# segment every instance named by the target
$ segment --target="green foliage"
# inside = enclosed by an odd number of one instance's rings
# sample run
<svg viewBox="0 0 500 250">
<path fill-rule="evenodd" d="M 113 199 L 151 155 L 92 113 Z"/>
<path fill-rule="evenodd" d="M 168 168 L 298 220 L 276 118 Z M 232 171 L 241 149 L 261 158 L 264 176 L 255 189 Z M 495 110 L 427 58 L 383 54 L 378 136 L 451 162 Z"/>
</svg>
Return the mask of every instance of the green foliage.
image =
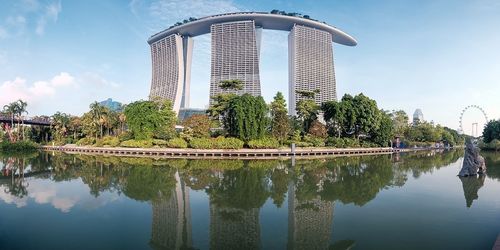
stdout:
<svg viewBox="0 0 500 250">
<path fill-rule="evenodd" d="M 129 131 L 124 131 L 126 132 L 122 132 L 119 136 L 118 134 L 118 137 L 120 141 L 121 142 L 133 139 L 134 138 L 133 134 Z"/>
<path fill-rule="evenodd" d="M 210 127 L 211 127 L 211 123 L 208 116 L 206 115 L 202 115 L 196 114 L 188 118 L 183 122 L 183 126 L 186 128 L 190 128 L 192 131 L 192 136 L 200 138 L 201 137 L 209 137 Z"/>
<path fill-rule="evenodd" d="M 239 149 L 243 148 L 244 142 L 236 138 L 235 138 L 216 137 L 218 138 L 194 138 L 189 142 L 189 146 L 192 148 L 197 149 Z"/>
<path fill-rule="evenodd" d="M 479 147 L 484 150 L 490 150 L 499 151 L 500 149 L 500 140 L 496 139 L 494 139 L 488 143 L 486 143 L 483 141 L 482 140 L 479 144 Z"/>
<path fill-rule="evenodd" d="M 266 138 L 252 140 L 248 142 L 248 147 L 254 149 L 273 149 L 281 147 L 279 141 L 273 138 L 268 137 L 264 137 Z"/>
<path fill-rule="evenodd" d="M 219 87 L 224 90 L 242 90 L 243 88 L 243 82 L 239 79 L 232 79 L 230 80 L 224 80 L 219 83 Z"/>
<path fill-rule="evenodd" d="M 277 139 L 280 144 L 283 144 L 287 139 L 291 129 L 290 124 L 287 113 L 286 106 L 286 102 L 282 93 L 278 92 L 274 98 L 273 103 L 272 101 L 270 106 L 271 116 L 271 133 L 273 137 Z"/>
<path fill-rule="evenodd" d="M 314 100 L 310 99 L 302 99 L 297 102 L 296 109 L 298 119 L 302 122 L 302 127 L 303 131 L 308 131 L 310 126 L 317 118 L 320 107 L 320 106 L 316 104 Z"/>
<path fill-rule="evenodd" d="M 126 106 L 125 110 L 125 114 L 127 118 L 127 123 L 129 128 L 132 132 L 136 140 L 150 139 L 154 137 L 161 139 L 169 139 L 174 137 L 175 133 L 175 129 L 176 115 L 172 108 L 171 102 L 167 100 L 161 101 L 136 101 Z"/>
<path fill-rule="evenodd" d="M 262 138 L 266 131 L 268 123 L 267 112 L 268 114 L 268 108 L 264 100 L 261 96 L 255 97 L 249 94 L 243 94 L 243 95 L 232 98 L 228 104 L 226 116 L 224 118 L 224 125 L 230 136 L 238 138 L 242 140 L 247 141 L 254 139 Z"/>
<path fill-rule="evenodd" d="M 184 140 L 181 138 L 174 138 L 167 141 L 166 146 L 170 148 L 186 148 L 188 147 L 188 143 Z"/>
<path fill-rule="evenodd" d="M 315 137 L 321 138 L 324 139 L 328 136 L 326 126 L 317 120 L 314 120 L 311 124 L 309 128 L 308 133 Z"/>
<path fill-rule="evenodd" d="M 379 125 L 378 129 L 375 130 L 371 132 L 371 136 L 370 140 L 379 146 L 385 147 L 390 146 L 390 141 L 393 139 L 394 135 L 394 129 L 393 120 L 392 120 L 390 115 L 384 112 L 380 113 Z"/>
<path fill-rule="evenodd" d="M 317 137 L 313 135 L 309 134 L 308 134 L 304 136 L 303 141 L 310 144 L 311 146 L 318 147 L 324 147 L 325 145 L 325 139 L 320 137 Z"/>
<path fill-rule="evenodd" d="M 83 138 L 82 138 L 76 142 L 76 145 L 81 146 L 93 145 L 96 141 L 95 138 L 91 137 L 85 137 Z"/>
<path fill-rule="evenodd" d="M 153 138 L 152 143 L 154 146 L 163 147 L 167 146 L 167 141 L 162 139 L 154 139 Z"/>
<path fill-rule="evenodd" d="M 121 147 L 138 148 L 151 148 L 153 145 L 153 143 L 151 139 L 145 140 L 139 140 L 131 139 L 133 140 L 129 140 L 121 142 L 120 145 Z"/>
<path fill-rule="evenodd" d="M 485 143 L 489 143 L 495 139 L 500 139 L 500 120 L 491 120 L 486 124 L 482 134 L 483 136 L 483 140 Z"/>
<path fill-rule="evenodd" d="M 21 141 L 13 142 L 4 141 L 0 142 L 0 151 L 5 152 L 27 152 L 34 151 L 38 149 L 38 144 L 35 143 L 30 141 Z"/>
<path fill-rule="evenodd" d="M 390 114 L 393 124 L 394 134 L 397 136 L 401 136 L 405 135 L 409 128 L 409 118 L 405 111 L 401 110 L 397 110 L 399 111 L 392 111 Z"/>
<path fill-rule="evenodd" d="M 358 140 L 351 138 L 329 138 L 326 140 L 326 144 L 328 147 L 343 148 L 349 148 L 360 147 L 360 143 Z"/>
<path fill-rule="evenodd" d="M 105 136 L 101 139 L 99 139 L 95 142 L 94 146 L 101 147 L 116 147 L 120 145 L 120 141 L 118 137 L 110 136 Z"/>
</svg>

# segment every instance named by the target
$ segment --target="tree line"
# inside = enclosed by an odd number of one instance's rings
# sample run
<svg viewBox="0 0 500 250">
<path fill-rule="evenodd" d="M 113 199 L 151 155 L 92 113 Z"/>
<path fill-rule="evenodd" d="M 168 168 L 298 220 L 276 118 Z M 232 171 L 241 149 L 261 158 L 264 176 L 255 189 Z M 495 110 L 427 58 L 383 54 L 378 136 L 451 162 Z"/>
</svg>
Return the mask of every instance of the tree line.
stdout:
<svg viewBox="0 0 500 250">
<path fill-rule="evenodd" d="M 454 130 L 424 122 L 410 126 L 408 117 L 404 111 L 386 111 L 379 108 L 376 102 L 363 94 L 353 95 L 346 94 L 338 101 L 330 101 L 318 105 L 314 100 L 319 91 L 297 91 L 296 116 L 288 115 L 286 102 L 282 93 L 278 92 L 271 103 L 267 104 L 262 97 L 248 94 L 239 95 L 244 86 L 241 80 L 226 80 L 220 82 L 221 93 L 213 97 L 211 105 L 206 115 L 194 115 L 183 121 L 178 121 L 170 101 L 157 98 L 137 101 L 124 106 L 121 111 L 114 111 L 95 102 L 90 105 L 88 111 L 81 116 L 76 116 L 59 112 L 50 117 L 52 122 L 50 127 L 35 126 L 27 127 L 20 124 L 14 124 L 14 118 L 26 113 L 27 103 L 20 100 L 5 106 L 2 112 L 12 118 L 12 122 L 3 126 L 1 139 L 15 142 L 18 138 L 39 143 L 59 145 L 69 144 L 103 146 L 143 147 L 206 148 L 235 149 L 244 147 L 255 148 L 271 148 L 286 147 L 293 143 L 299 147 L 389 147 L 395 137 L 399 137 L 405 146 L 424 146 L 439 142 L 452 146 L 463 143 L 463 138 Z M 176 130 L 175 125 L 182 125 Z"/>
</svg>

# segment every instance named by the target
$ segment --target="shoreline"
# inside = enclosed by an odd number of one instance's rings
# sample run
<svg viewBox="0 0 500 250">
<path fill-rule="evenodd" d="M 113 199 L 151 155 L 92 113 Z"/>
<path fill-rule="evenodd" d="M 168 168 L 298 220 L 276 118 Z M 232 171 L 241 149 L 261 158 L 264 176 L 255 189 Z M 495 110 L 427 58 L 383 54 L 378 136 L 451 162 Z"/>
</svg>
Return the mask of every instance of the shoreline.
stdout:
<svg viewBox="0 0 500 250">
<path fill-rule="evenodd" d="M 403 149 L 386 147 L 370 148 L 296 148 L 294 153 L 290 148 L 270 149 L 239 149 L 233 150 L 227 149 L 195 149 L 187 148 L 183 149 L 171 148 L 135 148 L 113 147 L 94 147 L 69 145 L 63 146 L 40 146 L 40 149 L 47 151 L 58 151 L 68 153 L 95 154 L 102 155 L 127 156 L 140 157 L 165 158 L 204 158 L 211 159 L 215 158 L 240 159 L 265 159 L 288 158 L 320 158 L 327 157 L 350 156 L 373 155 L 389 154 L 405 152 L 411 152 L 429 150 L 440 150 L 446 148 L 419 148 Z"/>
</svg>

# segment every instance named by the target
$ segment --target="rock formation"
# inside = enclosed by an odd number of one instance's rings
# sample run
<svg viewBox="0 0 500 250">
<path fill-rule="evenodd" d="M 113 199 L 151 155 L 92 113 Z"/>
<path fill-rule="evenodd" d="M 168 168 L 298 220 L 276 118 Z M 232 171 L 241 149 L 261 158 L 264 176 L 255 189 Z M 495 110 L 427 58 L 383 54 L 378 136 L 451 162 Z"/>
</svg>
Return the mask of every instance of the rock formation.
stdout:
<svg viewBox="0 0 500 250">
<path fill-rule="evenodd" d="M 462 177 L 473 176 L 474 176 L 478 174 L 483 174 L 486 172 L 486 168 L 485 161 L 483 157 L 479 155 L 479 148 L 474 145 L 471 140 L 467 140 L 466 145 L 464 159 L 462 168 L 458 175 Z"/>
</svg>

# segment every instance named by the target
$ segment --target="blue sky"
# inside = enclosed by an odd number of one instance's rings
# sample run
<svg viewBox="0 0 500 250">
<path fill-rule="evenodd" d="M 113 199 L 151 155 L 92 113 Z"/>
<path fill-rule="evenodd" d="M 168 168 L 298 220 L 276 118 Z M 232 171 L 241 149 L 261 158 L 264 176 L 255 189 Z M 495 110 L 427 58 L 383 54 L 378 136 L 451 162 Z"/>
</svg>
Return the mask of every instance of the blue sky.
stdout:
<svg viewBox="0 0 500 250">
<path fill-rule="evenodd" d="M 359 40 L 357 47 L 334 46 L 335 68 L 339 95 L 363 93 L 376 100 L 380 107 L 387 110 L 404 109 L 410 116 L 416 108 L 422 108 L 425 119 L 457 129 L 459 116 L 463 107 L 472 104 L 482 106 L 490 118 L 500 118 L 500 31 L 500 0 L 399 0 L 377 1 L 367 0 L 295 1 L 165 0 L 104 1 L 100 0 L 74 1 L 56 0 L 0 1 L 0 106 L 21 97 L 28 101 L 30 115 L 52 114 L 58 111 L 81 115 L 92 101 L 111 98 L 125 103 L 140 99 L 146 99 L 149 91 L 151 74 L 151 64 L 147 37 L 189 16 L 198 17 L 225 12 L 246 11 L 268 11 L 275 9 L 306 14 L 342 29 Z M 264 30 L 261 54 L 261 79 L 264 98 L 269 101 L 277 91 L 283 91 L 287 97 L 287 32 Z M 210 47 L 209 35 L 195 37 L 195 44 L 192 77 L 191 107 L 205 107 L 208 103 Z M 468 112 L 464 118 L 466 128 L 474 121 L 482 122 L 479 112 Z"/>
</svg>

